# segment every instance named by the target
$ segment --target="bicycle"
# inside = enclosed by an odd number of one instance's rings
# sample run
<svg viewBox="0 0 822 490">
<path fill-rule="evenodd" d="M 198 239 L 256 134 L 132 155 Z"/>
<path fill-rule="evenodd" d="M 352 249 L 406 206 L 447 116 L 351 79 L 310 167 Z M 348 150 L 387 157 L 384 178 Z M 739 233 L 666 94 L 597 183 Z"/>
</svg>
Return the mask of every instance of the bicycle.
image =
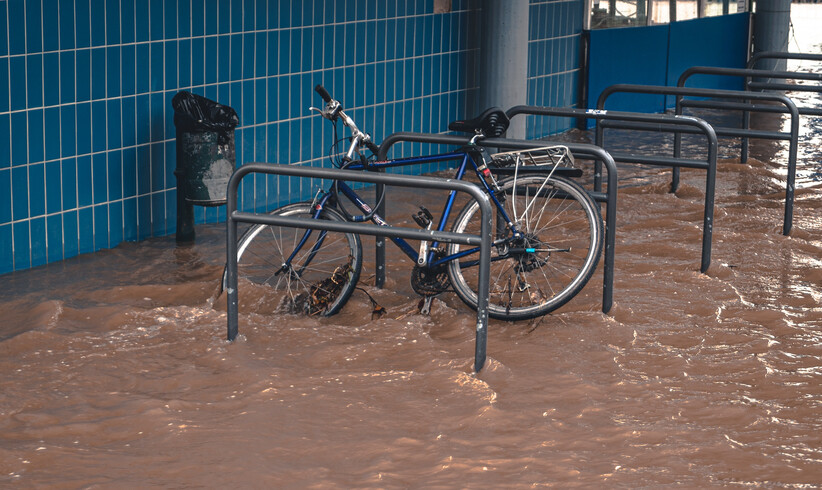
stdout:
<svg viewBox="0 0 822 490">
<path fill-rule="evenodd" d="M 474 134 L 469 143 L 455 152 L 375 162 L 379 147 L 364 133 L 320 84 L 314 87 L 325 103 L 324 108 L 311 108 L 334 124 L 335 140 L 329 155 L 335 166 L 352 170 L 376 170 L 430 162 L 459 161 L 454 179 L 463 179 L 471 169 L 495 208 L 496 219 L 492 250 L 488 313 L 493 319 L 520 320 L 542 316 L 565 304 L 583 288 L 596 268 L 603 247 L 603 223 L 598 206 L 578 183 L 557 173 L 559 167 L 574 163 L 568 148 L 555 146 L 492 155 L 477 143 L 483 138 L 500 136 L 508 127 L 508 118 L 502 110 L 493 107 L 474 119 L 451 122 L 449 130 Z M 238 277 L 269 286 L 279 302 L 276 311 L 285 313 L 330 316 L 340 311 L 358 285 L 362 264 L 362 244 L 357 234 L 255 224 L 242 235 L 238 244 Z M 410 285 L 425 299 L 424 310 L 430 306 L 431 298 L 450 289 L 471 308 L 477 308 L 478 247 L 422 241 L 417 249 L 401 237 L 390 239 L 414 263 Z M 376 211 L 385 195 L 379 196 L 373 209 L 346 182 L 334 181 L 328 188 L 319 190 L 312 201 L 289 204 L 274 210 L 271 214 L 337 221 L 367 221 L 384 226 L 388 224 Z M 436 226 L 433 214 L 422 206 L 413 219 L 421 228 L 445 230 L 455 206 L 456 190 L 449 193 Z M 473 198 L 461 209 L 451 227 L 454 232 L 479 234 L 479 205 Z M 336 138 L 338 120 L 351 131 L 350 144 L 344 154 L 336 151 L 340 140 Z M 353 204 L 362 215 L 349 214 L 342 198 Z M 514 175 L 497 180 L 497 174 L 507 167 Z M 373 155 L 366 158 L 364 147 Z"/>
</svg>

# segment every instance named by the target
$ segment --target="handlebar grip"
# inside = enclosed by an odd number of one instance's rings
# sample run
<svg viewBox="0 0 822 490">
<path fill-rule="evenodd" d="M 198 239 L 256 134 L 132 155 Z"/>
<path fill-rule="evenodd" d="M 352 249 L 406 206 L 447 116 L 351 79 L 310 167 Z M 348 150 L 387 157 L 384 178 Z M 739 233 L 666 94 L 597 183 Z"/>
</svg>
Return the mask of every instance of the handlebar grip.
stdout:
<svg viewBox="0 0 822 490">
<path fill-rule="evenodd" d="M 380 147 L 371 141 L 369 141 L 366 143 L 366 147 L 376 156 L 379 152 Z"/>
<path fill-rule="evenodd" d="M 314 89 L 321 97 L 326 103 L 330 102 L 332 99 L 330 95 L 326 89 L 320 84 L 317 84 Z"/>
</svg>

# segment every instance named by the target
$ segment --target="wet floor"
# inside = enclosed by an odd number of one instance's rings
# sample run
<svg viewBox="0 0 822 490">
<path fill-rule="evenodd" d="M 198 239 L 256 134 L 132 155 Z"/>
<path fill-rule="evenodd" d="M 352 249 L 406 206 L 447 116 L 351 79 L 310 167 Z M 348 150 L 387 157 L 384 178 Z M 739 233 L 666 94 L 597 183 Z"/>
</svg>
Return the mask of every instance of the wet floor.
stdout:
<svg viewBox="0 0 822 490">
<path fill-rule="evenodd" d="M 712 264 L 707 274 L 699 274 L 705 172 L 685 170 L 679 192 L 668 194 L 668 172 L 622 165 L 616 236 L 615 305 L 609 315 L 601 314 L 602 266 L 582 294 L 558 311 L 537 321 L 490 324 L 487 367 L 477 376 L 471 374 L 475 317 L 452 293 L 436 300 L 430 317 L 420 315 L 409 282 L 410 263 L 391 260 L 386 290 L 373 289 L 373 267 L 366 261 L 364 287 L 389 313 L 373 321 L 368 296 L 357 291 L 340 315 L 327 319 L 255 313 L 253 288 L 241 292 L 240 339 L 227 344 L 224 297 L 216 295 L 224 257 L 224 227 L 199 227 L 196 245 L 176 248 L 173 237 L 145 241 L 5 276 L 0 308 L 0 484 L 27 487 L 371 487 L 686 486 L 732 486 L 817 487 L 822 480 L 822 176 L 819 118 L 804 119 L 793 232 L 781 236 L 786 152 L 784 146 L 756 141 L 749 164 L 740 164 L 736 143 L 725 141 L 718 173 Z M 392 216 L 409 221 L 416 201 L 407 209 L 391 209 Z M 796 93 L 796 98 L 820 105 L 815 94 Z M 760 124 L 785 125 L 784 119 L 773 116 Z"/>
</svg>

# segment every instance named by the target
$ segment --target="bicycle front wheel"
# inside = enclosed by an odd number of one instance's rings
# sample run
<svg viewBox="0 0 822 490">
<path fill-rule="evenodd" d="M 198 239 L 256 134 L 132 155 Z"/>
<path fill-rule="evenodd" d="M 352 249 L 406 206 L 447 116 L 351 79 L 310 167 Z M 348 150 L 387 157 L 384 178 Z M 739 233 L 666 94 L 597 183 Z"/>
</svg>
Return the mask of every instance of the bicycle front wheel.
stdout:
<svg viewBox="0 0 822 490">
<path fill-rule="evenodd" d="M 362 245 L 357 234 L 255 224 L 238 241 L 238 277 L 272 289 L 278 302 L 277 311 L 285 313 L 330 316 L 340 311 L 353 292 L 359 279 L 362 262 Z M 309 203 L 298 203 L 281 207 L 271 213 L 275 215 L 311 219 L 315 213 Z M 334 221 L 346 221 L 339 213 L 331 209 L 325 208 L 319 218 Z"/>
<path fill-rule="evenodd" d="M 492 249 L 488 312 L 490 317 L 506 320 L 521 320 L 541 316 L 563 305 L 582 289 L 593 273 L 601 255 L 603 240 L 603 225 L 599 208 L 581 186 L 563 177 L 528 175 L 500 181 L 499 200 L 521 236 L 515 236 L 507 223 L 497 215 L 493 239 L 499 244 Z M 478 259 L 474 256 L 449 262 L 449 277 L 458 296 L 471 307 L 477 308 Z M 478 202 L 472 200 L 462 210 L 453 227 L 453 231 L 479 234 L 481 221 Z M 449 244 L 448 255 L 458 253 L 463 245 Z"/>
</svg>

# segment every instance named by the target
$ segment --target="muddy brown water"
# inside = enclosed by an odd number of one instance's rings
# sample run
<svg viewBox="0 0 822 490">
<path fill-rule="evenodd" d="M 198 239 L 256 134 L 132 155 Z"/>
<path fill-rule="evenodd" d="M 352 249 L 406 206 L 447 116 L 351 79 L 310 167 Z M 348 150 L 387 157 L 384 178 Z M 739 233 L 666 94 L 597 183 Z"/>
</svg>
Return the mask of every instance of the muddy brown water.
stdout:
<svg viewBox="0 0 822 490">
<path fill-rule="evenodd" d="M 162 487 L 525 487 L 764 486 L 812 489 L 822 480 L 822 173 L 819 118 L 804 119 L 793 233 L 781 236 L 786 152 L 784 145 L 756 142 L 750 163 L 739 164 L 735 143 L 724 142 L 719 166 L 712 264 L 707 274 L 698 273 L 705 173 L 685 170 L 680 191 L 668 194 L 668 172 L 621 165 L 616 240 L 615 306 L 609 315 L 600 312 L 602 267 L 579 297 L 552 314 L 534 322 L 490 322 L 487 362 L 480 375 L 472 375 L 475 315 L 450 293 L 435 302 L 430 317 L 420 315 L 408 282 L 410 263 L 391 259 L 386 289 L 373 289 L 373 266 L 366 260 L 363 285 L 389 313 L 373 321 L 367 296 L 357 292 L 340 315 L 326 319 L 256 313 L 253 288 L 242 290 L 239 340 L 227 344 L 224 297 L 216 295 L 224 259 L 224 226 L 198 226 L 196 245 L 177 248 L 172 237 L 144 241 L 3 277 L 0 315 L 0 486 L 61 488 Z M 392 208 L 392 217 L 406 221 L 423 196 L 410 194 L 408 209 Z M 760 125 L 786 125 L 784 119 L 772 115 Z M 811 102 L 816 95 L 794 94 Z"/>
</svg>

